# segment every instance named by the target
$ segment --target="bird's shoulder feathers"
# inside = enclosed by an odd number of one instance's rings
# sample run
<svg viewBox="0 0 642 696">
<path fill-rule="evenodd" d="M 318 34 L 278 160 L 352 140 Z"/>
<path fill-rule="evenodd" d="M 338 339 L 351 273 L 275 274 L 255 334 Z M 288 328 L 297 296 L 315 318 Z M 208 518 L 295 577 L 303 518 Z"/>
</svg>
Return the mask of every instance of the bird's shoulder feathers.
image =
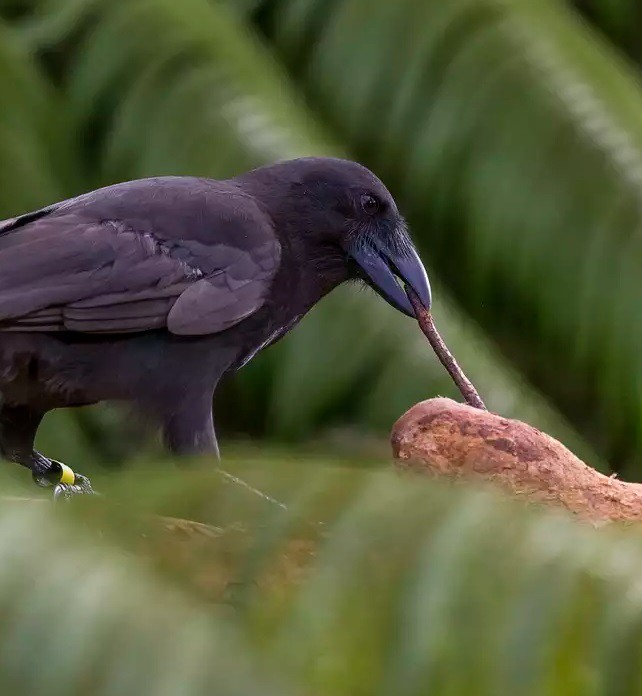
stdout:
<svg viewBox="0 0 642 696">
<path fill-rule="evenodd" d="M 263 303 L 280 262 L 280 247 L 270 220 L 253 199 L 232 184 L 185 177 L 165 177 L 118 184 L 0 223 L 0 330 L 39 331 L 75 331 L 87 333 L 121 333 L 163 328 L 180 335 L 200 335 L 221 332 L 255 312 Z"/>
</svg>

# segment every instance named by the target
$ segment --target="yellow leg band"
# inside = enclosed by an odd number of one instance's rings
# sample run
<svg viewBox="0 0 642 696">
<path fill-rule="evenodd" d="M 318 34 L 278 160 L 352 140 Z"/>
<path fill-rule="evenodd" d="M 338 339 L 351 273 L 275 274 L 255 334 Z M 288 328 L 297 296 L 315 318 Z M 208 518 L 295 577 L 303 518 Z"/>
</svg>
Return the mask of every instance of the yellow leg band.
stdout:
<svg viewBox="0 0 642 696">
<path fill-rule="evenodd" d="M 73 485 L 75 482 L 75 475 L 72 469 L 63 463 L 60 463 L 61 469 L 60 483 Z"/>
</svg>

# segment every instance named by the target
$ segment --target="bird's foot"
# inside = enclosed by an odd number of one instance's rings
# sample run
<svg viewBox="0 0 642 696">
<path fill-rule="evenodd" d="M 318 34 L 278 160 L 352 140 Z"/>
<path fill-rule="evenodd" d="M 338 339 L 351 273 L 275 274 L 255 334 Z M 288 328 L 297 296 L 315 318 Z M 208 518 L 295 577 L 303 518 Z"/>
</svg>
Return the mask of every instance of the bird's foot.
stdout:
<svg viewBox="0 0 642 696">
<path fill-rule="evenodd" d="M 62 500 L 68 500 L 77 495 L 84 495 L 89 494 L 94 495 L 95 493 L 88 478 L 79 474 L 75 474 L 75 478 L 74 483 L 59 483 L 54 486 L 53 497 L 55 501 Z"/>
<path fill-rule="evenodd" d="M 47 460 L 47 468 L 41 473 L 34 473 L 33 478 L 38 485 L 44 487 L 53 487 L 53 496 L 54 500 L 67 500 L 77 495 L 90 494 L 95 494 L 95 493 L 88 478 L 80 474 L 75 473 L 72 469 L 63 463 L 55 460 Z"/>
</svg>

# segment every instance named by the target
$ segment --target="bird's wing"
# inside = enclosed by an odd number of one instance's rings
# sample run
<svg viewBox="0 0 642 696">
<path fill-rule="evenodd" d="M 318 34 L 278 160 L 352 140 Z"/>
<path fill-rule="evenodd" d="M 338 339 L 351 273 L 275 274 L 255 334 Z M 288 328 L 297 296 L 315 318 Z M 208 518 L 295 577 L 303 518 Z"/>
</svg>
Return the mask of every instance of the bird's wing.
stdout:
<svg viewBox="0 0 642 696">
<path fill-rule="evenodd" d="M 132 224 L 110 220 L 88 220 L 73 212 L 49 214 L 45 211 L 42 216 L 0 222 L 0 331 L 72 331 L 88 333 L 120 333 L 162 328 L 179 335 L 202 335 L 220 332 L 249 316 L 262 305 L 280 258 L 280 245 L 268 226 L 236 241 L 213 231 L 212 240 L 159 238 L 152 230 L 139 231 Z"/>
</svg>

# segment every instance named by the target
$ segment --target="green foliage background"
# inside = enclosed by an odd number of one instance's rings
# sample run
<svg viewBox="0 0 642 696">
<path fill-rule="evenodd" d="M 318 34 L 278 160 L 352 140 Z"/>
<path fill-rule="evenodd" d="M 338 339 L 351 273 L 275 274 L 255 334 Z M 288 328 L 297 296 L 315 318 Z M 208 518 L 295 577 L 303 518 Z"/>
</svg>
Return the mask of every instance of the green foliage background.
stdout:
<svg viewBox="0 0 642 696">
<path fill-rule="evenodd" d="M 353 157 L 373 168 L 391 188 L 406 216 L 434 283 L 437 326 L 492 410 L 527 421 L 558 437 L 593 465 L 640 481 L 642 440 L 642 158 L 641 11 L 637 0 L 17 0 L 0 0 L 0 217 L 16 214 L 107 183 L 156 174 L 226 176 L 275 159 L 317 154 Z M 347 288 L 332 293 L 286 338 L 224 384 L 215 403 L 226 468 L 286 504 L 285 509 L 214 469 L 179 475 L 149 435 L 111 406 L 51 414 L 39 435 L 42 450 L 92 473 L 106 497 L 56 509 L 41 499 L 22 501 L 29 482 L 18 467 L 4 467 L 0 508 L 0 694 L 141 694 L 283 694 L 614 695 L 642 694 L 642 548 L 638 528 L 593 528 L 562 515 L 506 500 L 497 493 L 395 477 L 387 471 L 389 426 L 413 403 L 437 394 L 457 396 L 414 324 L 369 293 Z"/>
<path fill-rule="evenodd" d="M 593 462 L 637 479 L 642 441 L 642 329 L 638 317 L 642 183 L 642 95 L 632 32 L 636 22 L 636 3 L 578 3 L 576 7 L 551 0 L 381 0 L 259 0 L 227 3 L 205 0 L 2 0 L 0 31 L 0 214 L 11 215 L 103 184 L 154 174 L 225 176 L 272 160 L 311 154 L 331 154 L 356 158 L 375 169 L 399 200 L 436 287 L 438 325 L 492 409 L 543 427 Z M 342 288 L 315 309 L 286 341 L 264 353 L 225 385 L 217 404 L 217 421 L 224 443 L 241 438 L 295 446 L 325 441 L 342 448 L 385 456 L 389 425 L 411 404 L 435 394 L 455 394 L 414 325 L 370 294 Z M 43 448 L 57 447 L 57 456 L 117 462 L 148 452 L 149 443 L 107 407 L 77 414 L 54 414 L 41 440 Z"/>
</svg>

